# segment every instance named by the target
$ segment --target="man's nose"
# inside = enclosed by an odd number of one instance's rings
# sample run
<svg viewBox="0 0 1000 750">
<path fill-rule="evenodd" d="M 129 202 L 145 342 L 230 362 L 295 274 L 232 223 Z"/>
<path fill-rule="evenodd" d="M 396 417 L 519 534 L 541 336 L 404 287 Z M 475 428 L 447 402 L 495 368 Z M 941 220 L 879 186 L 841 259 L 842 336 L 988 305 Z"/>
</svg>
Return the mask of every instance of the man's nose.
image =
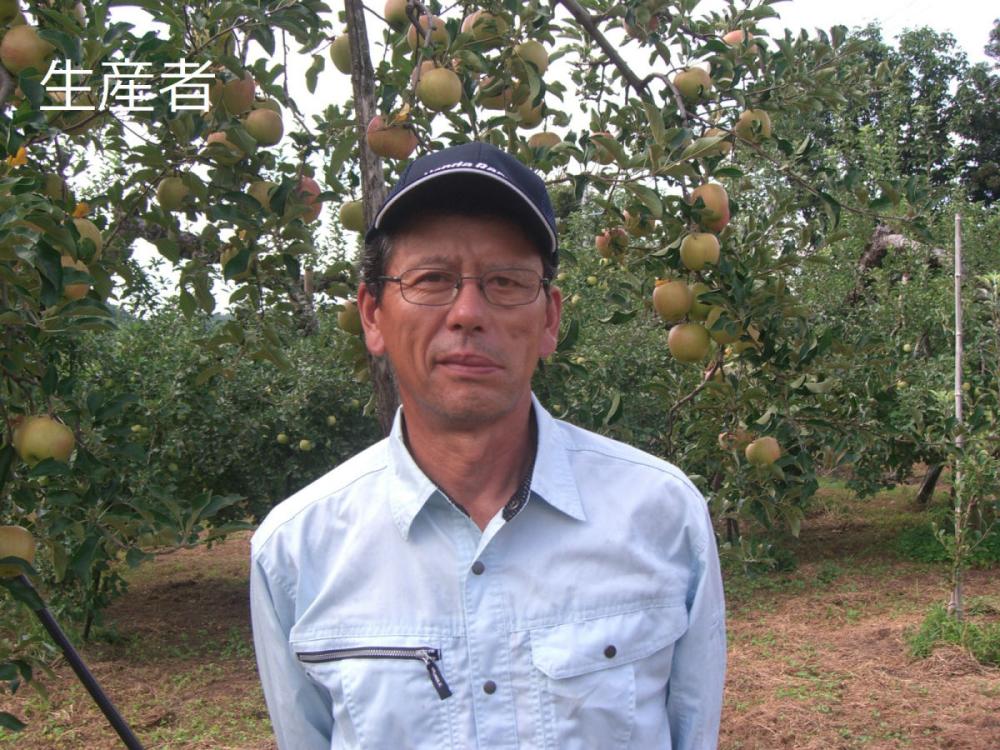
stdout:
<svg viewBox="0 0 1000 750">
<path fill-rule="evenodd" d="M 488 312 L 489 305 L 480 286 L 480 279 L 465 277 L 462 281 L 456 297 L 450 307 L 448 317 L 448 326 L 471 327 L 481 327 L 484 317 Z"/>
</svg>

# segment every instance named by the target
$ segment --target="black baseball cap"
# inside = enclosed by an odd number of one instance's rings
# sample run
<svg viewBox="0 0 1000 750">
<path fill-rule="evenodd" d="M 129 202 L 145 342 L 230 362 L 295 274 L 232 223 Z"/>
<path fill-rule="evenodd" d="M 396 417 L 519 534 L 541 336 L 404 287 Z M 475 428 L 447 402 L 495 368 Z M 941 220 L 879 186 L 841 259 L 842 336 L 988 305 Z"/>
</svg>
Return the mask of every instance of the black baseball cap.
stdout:
<svg viewBox="0 0 1000 750">
<path fill-rule="evenodd" d="M 558 260 L 558 243 L 554 212 L 544 183 L 538 175 L 511 155 L 488 143 L 472 142 L 442 149 L 420 157 L 409 164 L 377 213 L 367 235 L 368 240 L 379 230 L 389 231 L 413 211 L 429 205 L 442 206 L 482 207 L 494 213 L 508 215 L 534 239 L 543 252 L 548 252 L 554 265 Z"/>
</svg>

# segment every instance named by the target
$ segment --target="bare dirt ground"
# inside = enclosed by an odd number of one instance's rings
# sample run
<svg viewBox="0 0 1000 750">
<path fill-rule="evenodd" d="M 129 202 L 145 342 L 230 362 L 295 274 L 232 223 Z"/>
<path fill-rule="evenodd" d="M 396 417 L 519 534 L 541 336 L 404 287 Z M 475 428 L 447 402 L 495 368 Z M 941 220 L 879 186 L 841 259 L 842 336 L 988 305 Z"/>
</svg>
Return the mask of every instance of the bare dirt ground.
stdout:
<svg viewBox="0 0 1000 750">
<path fill-rule="evenodd" d="M 931 605 L 947 597 L 944 566 L 899 561 L 883 528 L 834 509 L 809 518 L 796 551 L 801 563 L 797 571 L 749 580 L 738 573 L 728 575 L 730 658 L 720 747 L 724 750 L 772 750 L 909 749 L 1000 750 L 1000 670 L 981 666 L 956 646 L 939 648 L 926 660 L 909 658 L 903 633 L 919 624 Z M 82 648 L 86 661 L 150 750 L 270 750 L 274 747 L 256 675 L 249 630 L 246 587 L 248 543 L 244 536 L 209 549 L 188 550 L 164 556 L 135 572 L 128 593 L 106 613 L 103 639 Z M 122 746 L 65 665 L 58 663 L 52 676 L 42 678 L 51 695 L 47 704 L 28 689 L 2 699 L 30 725 L 18 738 L 0 734 L 0 746 L 31 750 L 109 750 Z M 1000 601 L 1000 583 L 996 569 L 969 573 L 967 594 Z"/>
</svg>

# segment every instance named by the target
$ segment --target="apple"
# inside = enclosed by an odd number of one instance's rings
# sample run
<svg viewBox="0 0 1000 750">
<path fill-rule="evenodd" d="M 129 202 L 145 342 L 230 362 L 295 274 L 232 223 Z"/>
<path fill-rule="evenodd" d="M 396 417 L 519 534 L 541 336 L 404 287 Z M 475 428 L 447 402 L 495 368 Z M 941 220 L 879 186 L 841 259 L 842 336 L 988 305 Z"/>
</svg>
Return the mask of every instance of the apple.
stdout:
<svg viewBox="0 0 1000 750">
<path fill-rule="evenodd" d="M 904 353 L 908 353 L 912 352 L 912 345 L 908 343 L 904 343 L 906 344 L 903 344 L 902 349 Z"/>
<path fill-rule="evenodd" d="M 702 152 L 704 156 L 723 156 L 727 155 L 732 151 L 733 145 L 731 140 L 727 139 L 718 142 L 714 147 L 706 151 Z M 709 128 L 703 133 L 703 137 L 728 136 L 728 131 L 718 128 Z"/>
<path fill-rule="evenodd" d="M 680 249 L 680 258 L 685 267 L 693 271 L 700 271 L 708 264 L 714 265 L 718 263 L 720 255 L 720 245 L 717 236 L 710 233 L 694 232 L 684 237 Z"/>
<path fill-rule="evenodd" d="M 626 231 L 633 237 L 641 237 L 649 235 L 655 228 L 656 220 L 651 216 L 640 211 L 633 215 L 628 209 L 622 212 Z"/>
<path fill-rule="evenodd" d="M 298 447 L 300 451 L 307 452 L 311 451 L 314 447 L 312 442 L 307 439 L 303 439 L 298 442 Z"/>
<path fill-rule="evenodd" d="M 81 238 L 91 240 L 95 247 L 95 252 L 91 259 L 95 261 L 100 259 L 103 248 L 103 239 L 100 231 L 93 222 L 85 218 L 74 218 L 73 222 Z"/>
<path fill-rule="evenodd" d="M 283 138 L 283 122 L 280 114 L 266 108 L 251 110 L 244 120 L 244 126 L 248 133 L 262 146 L 274 146 Z"/>
<path fill-rule="evenodd" d="M 50 173 L 44 176 L 42 186 L 40 192 L 58 202 L 65 203 L 70 196 L 68 188 L 64 180 L 58 174 Z"/>
<path fill-rule="evenodd" d="M 657 279 L 653 293 L 653 305 L 657 312 L 664 321 L 669 322 L 681 319 L 689 312 L 693 300 L 691 292 L 686 283 L 679 280 L 667 280 Z"/>
<path fill-rule="evenodd" d="M 247 193 L 259 202 L 262 207 L 267 211 L 273 210 L 270 204 L 271 193 L 278 187 L 277 184 L 271 181 L 254 181 L 248 188 Z"/>
<path fill-rule="evenodd" d="M 289 442 L 289 436 L 285 433 L 282 432 L 277 434 L 276 438 L 276 442 L 282 445 L 287 445 Z"/>
<path fill-rule="evenodd" d="M 226 133 L 222 131 L 217 131 L 209 134 L 206 138 L 206 147 L 205 152 L 207 156 L 217 163 L 230 166 L 246 157 L 247 154 L 239 147 L 228 140 Z"/>
<path fill-rule="evenodd" d="M 64 296 L 71 300 L 78 300 L 85 296 L 88 292 L 90 288 L 90 284 L 86 282 L 64 284 L 63 289 Z M 60 261 L 62 268 L 71 267 L 78 271 L 85 273 L 89 273 L 89 268 L 83 261 L 75 260 L 70 256 L 65 254 L 60 256 Z"/>
<path fill-rule="evenodd" d="M 706 99 L 712 87 L 713 82 L 708 72 L 703 68 L 695 66 L 681 71 L 674 76 L 673 83 L 685 101 L 690 102 L 695 102 Z"/>
<path fill-rule="evenodd" d="M 710 350 L 711 342 L 707 329 L 699 323 L 688 322 L 676 325 L 671 328 L 668 337 L 668 347 L 672 356 L 680 362 L 691 363 L 703 360 Z"/>
<path fill-rule="evenodd" d="M 532 64 L 537 70 L 539 75 L 544 74 L 547 70 L 549 59 L 548 54 L 544 46 L 539 42 L 535 40 L 528 40 L 519 44 L 514 47 L 514 55 L 523 61 Z"/>
<path fill-rule="evenodd" d="M 542 131 L 531 135 L 528 139 L 528 145 L 533 148 L 552 148 L 563 142 L 558 134 L 550 131 Z"/>
<path fill-rule="evenodd" d="M 764 436 L 749 443 L 745 449 L 745 455 L 748 462 L 752 465 L 760 467 L 773 464 L 781 455 L 781 448 L 778 442 L 774 437 L 768 436 Z"/>
<path fill-rule="evenodd" d="M 704 282 L 697 282 L 689 286 L 692 294 L 692 305 L 689 314 L 691 320 L 704 321 L 707 317 L 712 308 L 711 304 L 699 301 L 699 296 L 712 291 Z"/>
<path fill-rule="evenodd" d="M 190 191 L 181 178 L 177 176 L 169 176 L 162 179 L 157 187 L 156 196 L 158 202 L 161 208 L 165 211 L 177 211 L 183 204 Z"/>
<path fill-rule="evenodd" d="M 75 438 L 72 430 L 64 424 L 48 416 L 27 417 L 15 430 L 13 440 L 14 447 L 20 458 L 31 466 L 47 458 L 53 458 L 62 462 L 67 462 L 75 447 Z"/>
<path fill-rule="evenodd" d="M 739 340 L 743 333 L 743 327 L 737 324 L 736 334 L 724 327 L 714 330 L 712 329 L 722 316 L 723 308 L 719 306 L 713 306 L 707 315 L 705 321 L 705 327 L 709 332 L 713 340 L 722 345 L 730 344 Z"/>
<path fill-rule="evenodd" d="M 418 145 L 418 140 L 415 132 L 411 129 L 402 125 L 387 125 L 381 116 L 375 116 L 367 126 L 366 138 L 369 148 L 378 155 L 385 158 L 406 159 L 411 155 Z"/>
<path fill-rule="evenodd" d="M 586 277 L 585 282 L 588 286 L 596 286 L 599 280 L 596 275 L 590 275 Z"/>
<path fill-rule="evenodd" d="M 15 76 L 29 68 L 33 68 L 40 73 L 46 72 L 48 68 L 47 60 L 55 52 L 55 47 L 50 43 L 39 36 L 35 27 L 28 25 L 18 25 L 8 29 L 0 41 L 0 61 L 7 70 Z"/>
<path fill-rule="evenodd" d="M 497 42 L 504 38 L 509 30 L 509 24 L 507 20 L 486 10 L 478 10 L 468 15 L 464 20 L 460 29 L 462 33 L 470 33 L 477 42 Z"/>
<path fill-rule="evenodd" d="M 530 99 L 525 101 L 513 108 L 508 108 L 508 111 L 516 115 L 518 120 L 517 127 L 529 129 L 536 127 L 542 122 L 545 112 L 545 108 L 544 101 L 537 106 L 532 106 Z"/>
<path fill-rule="evenodd" d="M 361 335 L 362 331 L 361 319 L 356 302 L 349 301 L 344 304 L 344 308 L 337 313 L 338 324 L 341 329 L 351 335 Z"/>
<path fill-rule="evenodd" d="M 755 36 L 750 32 L 737 29 L 728 32 L 722 36 L 722 41 L 731 47 L 736 47 L 740 46 L 745 42 L 749 43 Z"/>
<path fill-rule="evenodd" d="M 447 68 L 437 67 L 422 73 L 416 88 L 416 94 L 419 100 L 429 109 L 436 112 L 440 112 L 448 110 L 455 106 L 461 99 L 463 91 L 461 81 L 455 73 Z"/>
<path fill-rule="evenodd" d="M 701 211 L 701 218 L 700 222 L 702 226 L 716 233 L 721 232 L 730 221 L 729 195 L 721 184 L 709 182 L 698 187 L 692 191 L 690 201 L 693 206 L 699 198 L 703 201 L 704 207 Z"/>
<path fill-rule="evenodd" d="M 418 67 L 416 67 L 412 70 L 410 78 L 411 86 L 415 89 L 419 83 L 424 74 L 439 67 L 434 60 L 423 60 Z"/>
<path fill-rule="evenodd" d="M 483 76 L 477 83 L 477 98 L 481 106 L 486 109 L 497 110 L 505 110 L 527 98 L 529 92 L 526 86 L 519 84 L 516 89 L 508 84 L 496 90 L 494 78 L 490 76 Z M 493 93 L 484 93 L 487 91 L 493 91 Z"/>
<path fill-rule="evenodd" d="M 421 15 L 419 21 L 421 32 L 420 44 L 423 46 L 426 31 L 429 25 L 431 30 L 430 39 L 431 44 L 435 46 L 447 46 L 450 41 L 450 37 L 442 19 L 436 16 Z M 416 50 L 417 46 L 417 33 L 416 28 L 411 22 L 406 37 L 410 50 Z"/>
<path fill-rule="evenodd" d="M 301 216 L 303 222 L 310 223 L 316 220 L 320 215 L 322 208 L 322 203 L 317 201 L 317 196 L 322 192 L 317 182 L 309 176 L 303 175 L 293 192 L 306 207 L 306 211 Z"/>
<path fill-rule="evenodd" d="M 0 25 L 7 25 L 11 21 L 15 19 L 20 12 L 19 4 L 17 0 L 0 0 Z"/>
<path fill-rule="evenodd" d="M 361 200 L 354 200 L 343 203 L 339 210 L 339 216 L 341 223 L 345 229 L 357 232 L 364 232 L 366 228 L 363 203 Z"/>
<path fill-rule="evenodd" d="M 754 143 L 758 143 L 771 137 L 772 128 L 770 117 L 766 111 L 759 109 L 750 109 L 741 113 L 734 127 L 734 131 L 740 138 Z"/>
<path fill-rule="evenodd" d="M 595 140 L 590 140 L 595 149 L 595 157 L 598 162 L 603 165 L 611 164 L 615 160 L 615 156 L 606 146 Z M 607 131 L 592 132 L 591 135 L 598 135 L 606 137 L 610 139 L 614 137 Z"/>
<path fill-rule="evenodd" d="M 19 558 L 30 565 L 34 562 L 36 544 L 33 536 L 27 529 L 16 525 L 0 526 L 0 559 L 10 557 Z M 11 578 L 21 575 L 22 571 L 18 567 L 11 565 L 0 565 L 0 578 Z"/>
<path fill-rule="evenodd" d="M 626 249 L 628 245 L 628 236 L 626 231 L 621 227 L 615 227 L 605 230 L 599 235 L 595 236 L 595 247 L 600 255 L 604 258 L 610 258 L 614 255 L 620 253 Z"/>
<path fill-rule="evenodd" d="M 387 0 L 384 7 L 384 17 L 388 24 L 396 31 L 401 31 L 410 23 L 406 13 L 406 0 Z"/>
<path fill-rule="evenodd" d="M 351 60 L 349 38 L 346 31 L 335 38 L 330 47 L 329 52 L 331 59 L 338 71 L 344 74 L 351 74 Z"/>
<path fill-rule="evenodd" d="M 334 415 L 328 415 L 326 418 L 326 422 L 327 426 L 332 427 L 336 425 L 337 421 L 337 417 Z"/>
<path fill-rule="evenodd" d="M 240 78 L 231 80 L 222 85 L 221 101 L 225 108 L 230 114 L 238 116 L 249 110 L 254 102 L 256 84 L 255 79 L 247 72 Z"/>
</svg>

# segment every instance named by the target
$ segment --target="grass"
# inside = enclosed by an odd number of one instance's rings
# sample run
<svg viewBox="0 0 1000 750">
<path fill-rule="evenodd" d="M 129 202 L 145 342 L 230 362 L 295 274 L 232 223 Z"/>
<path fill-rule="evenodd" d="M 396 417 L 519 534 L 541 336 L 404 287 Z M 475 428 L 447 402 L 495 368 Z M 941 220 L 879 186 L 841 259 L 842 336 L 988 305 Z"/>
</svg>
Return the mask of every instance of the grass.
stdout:
<svg viewBox="0 0 1000 750">
<path fill-rule="evenodd" d="M 968 600 L 964 617 L 961 622 L 951 615 L 943 604 L 934 605 L 919 627 L 908 634 L 907 641 L 911 654 L 917 658 L 927 658 L 940 644 L 950 644 L 966 649 L 977 662 L 986 665 L 1000 666 L 1000 618 L 1000 611 L 993 598 L 979 597 Z"/>
</svg>

